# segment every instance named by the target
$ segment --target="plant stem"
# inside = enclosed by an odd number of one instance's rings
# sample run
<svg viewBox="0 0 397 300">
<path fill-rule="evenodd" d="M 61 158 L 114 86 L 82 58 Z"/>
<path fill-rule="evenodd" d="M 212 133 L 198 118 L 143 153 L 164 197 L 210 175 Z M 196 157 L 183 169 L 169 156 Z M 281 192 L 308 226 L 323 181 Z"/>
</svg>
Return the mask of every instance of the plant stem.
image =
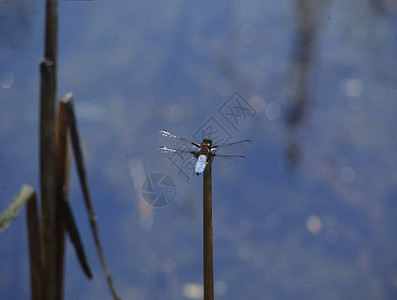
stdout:
<svg viewBox="0 0 397 300">
<path fill-rule="evenodd" d="M 57 259 L 59 256 L 59 247 L 57 243 L 56 217 L 57 205 L 56 199 L 55 164 L 55 114 L 56 92 L 57 43 L 58 17 L 58 4 L 57 0 L 47 0 L 46 9 L 45 52 L 45 57 L 41 62 L 41 83 L 40 138 L 40 167 L 41 199 L 41 237 L 42 281 L 41 281 L 43 292 L 42 299 L 47 300 L 53 300 L 58 299 L 57 264 Z"/>
<path fill-rule="evenodd" d="M 32 193 L 27 203 L 27 225 L 29 244 L 30 271 L 31 281 L 31 300 L 39 300 L 43 299 L 43 294 L 42 275 L 41 249 L 40 232 L 40 226 L 37 206 L 37 202 L 36 195 L 33 188 L 28 187 L 31 189 Z M 25 185 L 23 188 L 24 189 L 28 188 Z"/>
<path fill-rule="evenodd" d="M 63 214 L 63 208 L 61 204 L 62 201 L 66 201 L 68 192 L 69 182 L 69 154 L 67 134 L 67 111 L 65 107 L 62 103 L 59 106 L 58 112 L 55 123 L 55 148 L 56 182 L 56 203 L 55 229 L 57 238 L 56 242 L 58 249 L 56 260 L 56 267 L 57 273 L 55 274 L 56 278 L 57 292 L 57 299 L 63 299 L 64 283 L 65 247 L 65 230 Z"/>
<path fill-rule="evenodd" d="M 213 281 L 213 246 L 212 223 L 212 184 L 211 165 L 211 161 L 209 161 L 204 171 L 203 178 L 203 249 L 204 277 L 204 300 L 214 300 Z"/>
</svg>

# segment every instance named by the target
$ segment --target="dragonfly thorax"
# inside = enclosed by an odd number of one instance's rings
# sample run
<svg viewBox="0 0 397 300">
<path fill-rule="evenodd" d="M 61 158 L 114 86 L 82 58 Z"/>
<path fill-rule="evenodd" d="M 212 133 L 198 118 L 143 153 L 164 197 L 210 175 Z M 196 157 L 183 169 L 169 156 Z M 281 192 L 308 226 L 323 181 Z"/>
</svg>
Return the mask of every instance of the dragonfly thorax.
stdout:
<svg viewBox="0 0 397 300">
<path fill-rule="evenodd" d="M 196 157 L 197 159 L 199 155 L 208 155 L 212 153 L 212 140 L 208 139 L 204 139 L 200 146 L 200 150 L 197 153 L 197 157 Z"/>
</svg>

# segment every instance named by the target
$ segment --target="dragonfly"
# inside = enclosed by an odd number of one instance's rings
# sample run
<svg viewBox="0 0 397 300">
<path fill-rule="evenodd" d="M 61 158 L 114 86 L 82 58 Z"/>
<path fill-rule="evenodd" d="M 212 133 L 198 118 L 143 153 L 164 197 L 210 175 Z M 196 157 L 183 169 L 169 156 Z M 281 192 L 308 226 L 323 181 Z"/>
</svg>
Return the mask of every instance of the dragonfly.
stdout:
<svg viewBox="0 0 397 300">
<path fill-rule="evenodd" d="M 247 140 L 212 146 L 212 140 L 208 138 L 203 139 L 202 143 L 196 143 L 182 137 L 179 137 L 165 130 L 160 130 L 159 134 L 167 139 L 167 140 L 175 149 L 163 146 L 159 148 L 163 153 L 170 153 L 189 154 L 192 159 L 196 159 L 195 170 L 196 175 L 203 173 L 208 163 L 212 163 L 215 165 L 226 166 L 238 164 L 244 162 L 246 158 L 245 156 L 235 155 L 227 155 L 227 153 L 232 153 L 244 149 L 252 144 L 251 140 Z M 224 152 L 218 155 L 217 151 Z"/>
</svg>

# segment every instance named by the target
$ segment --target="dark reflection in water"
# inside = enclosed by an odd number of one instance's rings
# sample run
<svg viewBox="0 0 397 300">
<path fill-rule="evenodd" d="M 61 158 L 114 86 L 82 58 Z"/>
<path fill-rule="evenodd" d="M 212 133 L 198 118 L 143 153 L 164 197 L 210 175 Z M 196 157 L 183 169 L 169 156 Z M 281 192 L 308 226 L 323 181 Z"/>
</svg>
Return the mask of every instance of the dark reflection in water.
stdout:
<svg viewBox="0 0 397 300">
<path fill-rule="evenodd" d="M 290 69 L 289 72 L 288 102 L 287 116 L 285 121 L 289 135 L 285 152 L 290 167 L 293 168 L 299 161 L 301 154 L 301 148 L 299 139 L 296 135 L 297 130 L 305 120 L 307 114 L 310 108 L 310 93 L 309 89 L 310 83 L 310 70 L 313 59 L 316 54 L 316 39 L 321 29 L 323 17 L 326 12 L 328 1 L 323 1 L 319 4 L 317 1 L 305 0 L 297 0 L 295 6 L 295 31 L 293 35 L 293 40 Z"/>
</svg>

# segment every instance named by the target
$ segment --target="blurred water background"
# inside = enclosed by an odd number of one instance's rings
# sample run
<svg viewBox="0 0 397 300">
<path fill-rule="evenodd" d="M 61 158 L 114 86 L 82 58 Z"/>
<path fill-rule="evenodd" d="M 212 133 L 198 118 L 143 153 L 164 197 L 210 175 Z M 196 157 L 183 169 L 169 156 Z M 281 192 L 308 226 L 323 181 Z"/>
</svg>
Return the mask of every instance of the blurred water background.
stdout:
<svg viewBox="0 0 397 300">
<path fill-rule="evenodd" d="M 123 299 L 199 299 L 202 280 L 202 177 L 185 176 L 155 149 L 163 143 L 157 132 L 161 128 L 189 138 L 204 124 L 214 122 L 221 125 L 232 140 L 251 139 L 253 144 L 243 165 L 213 169 L 214 280 L 217 299 L 397 299 L 397 134 L 397 3 L 390 0 L 340 0 L 154 1 L 94 1 L 59 1 L 59 24 L 58 99 L 71 90 L 74 94 L 80 134 L 83 143 L 89 182 L 97 215 L 106 258 L 116 286 Z M 24 182 L 38 189 L 39 61 L 43 52 L 45 2 L 20 0 L 0 2 L 0 211 L 5 210 Z M 86 279 L 79 266 L 73 249 L 68 240 L 65 276 L 65 299 L 111 299 L 97 258 L 75 170 L 72 166 L 70 199 L 95 276 L 93 282 Z M 0 295 L 2 299 L 28 299 L 30 294 L 25 210 L 0 237 Z M 141 186 L 146 177 L 157 171 L 171 176 L 176 185 L 175 199 L 166 207 L 154 209 L 142 201 Z M 237 113 L 235 125 L 222 116 L 222 107 L 233 108 L 228 101 L 236 92 L 251 109 L 250 114 Z"/>
</svg>

